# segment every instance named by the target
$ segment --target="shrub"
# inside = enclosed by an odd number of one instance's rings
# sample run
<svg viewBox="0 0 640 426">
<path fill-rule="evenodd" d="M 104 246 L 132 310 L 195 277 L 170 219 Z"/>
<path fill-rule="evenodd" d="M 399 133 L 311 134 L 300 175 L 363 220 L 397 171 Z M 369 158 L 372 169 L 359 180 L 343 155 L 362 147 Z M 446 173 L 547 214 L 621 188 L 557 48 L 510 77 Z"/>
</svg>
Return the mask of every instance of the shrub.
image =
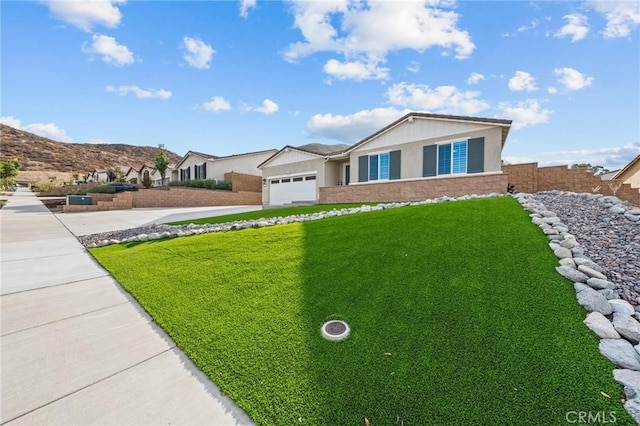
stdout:
<svg viewBox="0 0 640 426">
<path fill-rule="evenodd" d="M 149 176 L 145 176 L 142 181 L 142 183 L 145 188 L 149 188 L 152 186 L 152 182 Z"/>
<path fill-rule="evenodd" d="M 39 181 L 34 184 L 34 189 L 33 187 L 34 192 L 49 193 L 55 190 L 61 186 L 56 182 L 54 181 Z"/>
<path fill-rule="evenodd" d="M 109 193 L 107 194 L 115 193 L 115 188 L 112 187 L 108 185 L 100 185 L 92 188 L 85 192 L 86 195 L 86 192 L 97 193 Z M 84 195 L 82 194 L 74 194 L 77 195 Z"/>
<path fill-rule="evenodd" d="M 176 187 L 183 187 L 200 188 L 207 189 L 230 190 L 232 189 L 231 182 L 226 180 L 222 180 L 218 181 L 211 179 L 195 179 L 193 180 L 173 181 L 169 182 L 169 186 Z"/>
</svg>

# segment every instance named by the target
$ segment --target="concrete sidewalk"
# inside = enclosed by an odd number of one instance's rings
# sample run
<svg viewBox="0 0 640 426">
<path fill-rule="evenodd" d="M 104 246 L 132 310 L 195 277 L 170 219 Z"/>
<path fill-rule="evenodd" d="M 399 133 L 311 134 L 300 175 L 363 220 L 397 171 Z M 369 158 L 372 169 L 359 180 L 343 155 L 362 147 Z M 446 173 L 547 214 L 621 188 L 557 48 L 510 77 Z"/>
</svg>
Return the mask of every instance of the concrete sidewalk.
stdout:
<svg viewBox="0 0 640 426">
<path fill-rule="evenodd" d="M 119 425 L 199 424 L 218 425 L 252 424 L 251 420 L 202 373 L 189 360 L 143 310 L 93 258 L 59 220 L 28 190 L 20 189 L 10 197 L 7 205 L 0 210 L 1 242 L 0 246 L 1 266 L 0 302 L 1 306 L 0 347 L 1 364 L 0 399 L 0 423 L 11 425 L 25 424 L 70 425 L 102 424 Z"/>
</svg>

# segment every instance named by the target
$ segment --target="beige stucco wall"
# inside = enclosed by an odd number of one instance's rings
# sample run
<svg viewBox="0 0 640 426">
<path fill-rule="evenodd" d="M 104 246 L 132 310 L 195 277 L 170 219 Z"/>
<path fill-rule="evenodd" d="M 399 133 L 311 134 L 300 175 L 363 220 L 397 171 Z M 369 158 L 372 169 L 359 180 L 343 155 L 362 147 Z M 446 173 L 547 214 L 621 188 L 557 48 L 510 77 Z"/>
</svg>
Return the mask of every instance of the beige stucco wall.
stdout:
<svg viewBox="0 0 640 426">
<path fill-rule="evenodd" d="M 275 153 L 275 150 L 258 153 L 241 155 L 230 157 L 226 157 L 213 160 L 205 160 L 204 158 L 194 154 L 189 155 L 180 165 L 177 173 L 179 178 L 179 169 L 191 168 L 191 179 L 195 178 L 193 166 L 202 164 L 206 162 L 207 166 L 206 175 L 207 179 L 223 180 L 225 173 L 233 172 L 261 176 L 261 171 L 256 167 Z"/>
<path fill-rule="evenodd" d="M 459 141 L 473 138 L 484 137 L 484 172 L 501 172 L 501 144 L 502 132 L 500 127 L 491 127 L 472 131 L 453 137 L 451 135 L 435 137 L 430 139 L 424 139 L 413 142 L 407 142 L 403 143 L 399 141 L 392 145 L 385 147 L 370 148 L 368 143 L 366 144 L 350 153 L 351 176 L 350 180 L 352 184 L 358 182 L 358 157 L 378 152 L 385 152 L 397 150 L 401 150 L 401 179 L 410 179 L 422 177 L 423 146 L 441 143 Z"/>
<path fill-rule="evenodd" d="M 635 164 L 628 168 L 620 178 L 624 181 L 622 182 L 629 184 L 633 188 L 640 188 L 640 161 L 637 161 Z"/>
<path fill-rule="evenodd" d="M 319 188 L 326 185 L 324 183 L 326 178 L 325 171 L 325 162 L 324 158 L 318 157 L 319 158 L 292 163 L 284 164 L 273 166 L 268 165 L 262 168 L 262 173 L 263 179 L 267 179 L 266 186 L 263 186 L 262 196 L 263 204 L 269 204 L 269 190 L 270 186 L 269 179 L 274 176 L 278 176 L 282 177 L 291 175 L 292 176 L 303 173 L 312 172 L 316 172 L 316 199 L 319 199 Z"/>
</svg>

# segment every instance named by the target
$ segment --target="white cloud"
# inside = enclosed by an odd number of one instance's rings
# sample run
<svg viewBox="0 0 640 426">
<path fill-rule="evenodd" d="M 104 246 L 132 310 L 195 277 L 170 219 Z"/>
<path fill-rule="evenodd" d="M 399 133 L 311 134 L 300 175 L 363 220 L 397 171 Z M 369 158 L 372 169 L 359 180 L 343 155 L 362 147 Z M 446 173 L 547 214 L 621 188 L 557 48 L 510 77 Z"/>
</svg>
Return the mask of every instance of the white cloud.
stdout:
<svg viewBox="0 0 640 426">
<path fill-rule="evenodd" d="M 399 110 L 393 107 L 387 108 L 378 108 L 371 110 L 363 110 L 350 115 L 316 114 L 307 122 L 307 129 L 310 135 L 325 138 L 341 141 L 348 144 L 356 142 L 366 137 L 396 120 L 410 111 L 408 110 Z"/>
<path fill-rule="evenodd" d="M 537 90 L 537 87 L 535 85 L 535 79 L 530 73 L 522 71 L 516 71 L 515 75 L 509 80 L 508 85 L 509 89 L 513 91 L 528 91 L 528 92 Z"/>
<path fill-rule="evenodd" d="M 186 36 L 183 39 L 184 46 L 187 51 L 184 55 L 184 58 L 187 63 L 192 66 L 199 69 L 206 69 L 210 67 L 210 63 L 215 52 L 215 50 L 209 45 L 199 39 Z"/>
<path fill-rule="evenodd" d="M 302 0 L 292 0 L 292 11 L 294 18 L 294 26 L 301 31 L 304 41 L 290 44 L 284 52 L 284 59 L 293 62 L 317 52 L 334 52 L 344 55 L 343 64 L 357 62 L 369 64 L 385 63 L 388 52 L 405 49 L 413 49 L 421 52 L 432 47 L 439 47 L 454 50 L 457 58 L 468 58 L 475 48 L 468 33 L 458 28 L 458 14 L 444 8 L 451 7 L 451 2 L 432 0 L 427 2 L 409 1 L 399 2 L 379 1 L 359 2 L 346 0 L 319 2 L 313 2 Z M 373 78 L 386 78 L 386 72 L 368 74 Z M 361 79 L 362 73 L 354 73 L 355 77 Z"/>
<path fill-rule="evenodd" d="M 252 108 L 253 111 L 265 114 L 265 115 L 269 115 L 274 113 L 278 111 L 279 110 L 279 106 L 273 101 L 269 99 L 265 99 L 261 107 L 258 107 Z"/>
<path fill-rule="evenodd" d="M 558 38 L 562 38 L 570 36 L 572 42 L 578 41 L 584 39 L 588 33 L 590 29 L 587 23 L 587 17 L 583 15 L 578 13 L 565 15 L 563 18 L 569 22 L 553 35 Z"/>
<path fill-rule="evenodd" d="M 478 98 L 480 92 L 472 91 L 461 91 L 454 86 L 439 86 L 433 89 L 426 85 L 406 83 L 402 82 L 393 85 L 388 89 L 386 94 L 390 103 L 396 105 L 424 111 L 452 114 L 472 115 L 489 108 L 489 104 L 485 101 Z"/>
<path fill-rule="evenodd" d="M 219 96 L 214 96 L 210 101 L 202 104 L 202 107 L 207 110 L 214 112 L 230 110 L 231 106 L 229 102 L 223 97 Z"/>
<path fill-rule="evenodd" d="M 501 35 L 504 37 L 512 37 L 519 33 L 525 32 L 534 29 L 539 25 L 539 21 L 537 20 L 532 20 L 529 25 L 523 25 L 517 28 L 517 30 L 513 33 L 505 33 Z"/>
<path fill-rule="evenodd" d="M 387 79 L 389 74 L 389 68 L 380 68 L 377 63 L 364 63 L 359 61 L 349 62 L 341 62 L 331 58 L 323 67 L 324 71 L 331 76 L 340 80 L 352 79 L 358 81 L 373 79 Z"/>
<path fill-rule="evenodd" d="M 552 111 L 542 108 L 537 100 L 533 99 L 528 99 L 525 101 L 519 102 L 515 105 L 505 102 L 499 104 L 498 108 L 500 112 L 500 117 L 503 118 L 513 120 L 512 127 L 515 130 L 529 126 L 548 122 Z"/>
<path fill-rule="evenodd" d="M 480 81 L 485 80 L 485 76 L 483 74 L 475 72 L 473 72 L 469 77 L 467 80 L 467 83 L 470 84 L 470 85 L 479 83 Z"/>
<path fill-rule="evenodd" d="M 631 143 L 615 147 L 608 147 L 590 150 L 585 149 L 581 150 L 571 150 L 548 152 L 541 153 L 541 164 L 547 165 L 556 164 L 565 164 L 588 163 L 593 165 L 597 165 L 614 170 L 622 168 L 640 153 L 640 144 Z M 553 160 L 544 160 L 547 158 L 553 158 Z"/>
<path fill-rule="evenodd" d="M 547 90 L 548 93 L 551 94 L 556 94 L 558 93 L 558 89 L 555 87 L 548 87 Z"/>
<path fill-rule="evenodd" d="M 257 4 L 256 0 L 240 0 L 240 16 L 245 18 L 248 17 L 248 13 L 250 9 L 254 8 L 258 5 Z"/>
<path fill-rule="evenodd" d="M 127 65 L 133 63 L 135 60 L 133 53 L 124 45 L 118 44 L 115 38 L 109 36 L 93 34 L 92 38 L 93 42 L 90 46 L 84 45 L 83 48 L 83 52 L 87 54 L 93 54 L 100 55 L 104 62 L 118 66 Z"/>
<path fill-rule="evenodd" d="M 172 92 L 162 89 L 142 89 L 135 85 L 129 86 L 123 86 L 115 87 L 111 85 L 105 87 L 106 92 L 115 93 L 121 96 L 124 96 L 132 92 L 137 98 L 146 99 L 168 99 L 172 96 Z"/>
<path fill-rule="evenodd" d="M 90 32 L 95 25 L 101 25 L 110 28 L 116 27 L 121 23 L 122 15 L 117 5 L 126 3 L 126 0 L 107 0 L 75 1 L 45 0 L 52 15 L 61 20 L 75 26 L 83 31 Z"/>
<path fill-rule="evenodd" d="M 416 61 L 412 61 L 406 66 L 406 70 L 410 72 L 416 73 L 420 71 L 420 63 Z"/>
<path fill-rule="evenodd" d="M 15 128 L 60 142 L 72 142 L 72 139 L 67 135 L 65 131 L 53 123 L 33 123 L 23 126 L 20 120 L 10 116 L 6 116 L 4 117 L 0 117 L 0 122 L 7 125 Z"/>
<path fill-rule="evenodd" d="M 554 70 L 553 73 L 558 79 L 558 82 L 563 85 L 566 90 L 578 90 L 582 89 L 591 85 L 594 80 L 594 77 L 589 77 L 572 68 L 566 67 L 564 68 L 559 68 Z"/>
<path fill-rule="evenodd" d="M 505 161 L 509 164 L 519 164 L 536 162 L 537 161 L 533 158 L 529 157 L 513 156 L 504 156 L 503 159 Z"/>
<path fill-rule="evenodd" d="M 640 8 L 637 1 L 589 1 L 596 11 L 604 15 L 607 21 L 606 27 L 603 32 L 605 38 L 613 38 L 626 37 L 640 25 Z"/>
</svg>

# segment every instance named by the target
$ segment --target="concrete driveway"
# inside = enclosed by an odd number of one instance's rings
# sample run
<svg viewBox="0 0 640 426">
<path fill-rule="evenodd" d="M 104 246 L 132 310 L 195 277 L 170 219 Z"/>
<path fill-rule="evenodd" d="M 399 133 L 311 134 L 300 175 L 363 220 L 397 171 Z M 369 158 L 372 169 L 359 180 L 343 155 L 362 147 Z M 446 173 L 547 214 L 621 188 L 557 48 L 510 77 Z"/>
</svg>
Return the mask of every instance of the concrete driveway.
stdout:
<svg viewBox="0 0 640 426">
<path fill-rule="evenodd" d="M 250 206 L 197 207 L 175 208 L 138 208 L 126 210 L 118 210 L 94 212 L 66 213 L 57 213 L 56 217 L 76 236 L 80 236 L 127 229 L 169 222 L 203 218 L 258 210 L 262 210 L 262 206 L 248 205 Z"/>
</svg>

